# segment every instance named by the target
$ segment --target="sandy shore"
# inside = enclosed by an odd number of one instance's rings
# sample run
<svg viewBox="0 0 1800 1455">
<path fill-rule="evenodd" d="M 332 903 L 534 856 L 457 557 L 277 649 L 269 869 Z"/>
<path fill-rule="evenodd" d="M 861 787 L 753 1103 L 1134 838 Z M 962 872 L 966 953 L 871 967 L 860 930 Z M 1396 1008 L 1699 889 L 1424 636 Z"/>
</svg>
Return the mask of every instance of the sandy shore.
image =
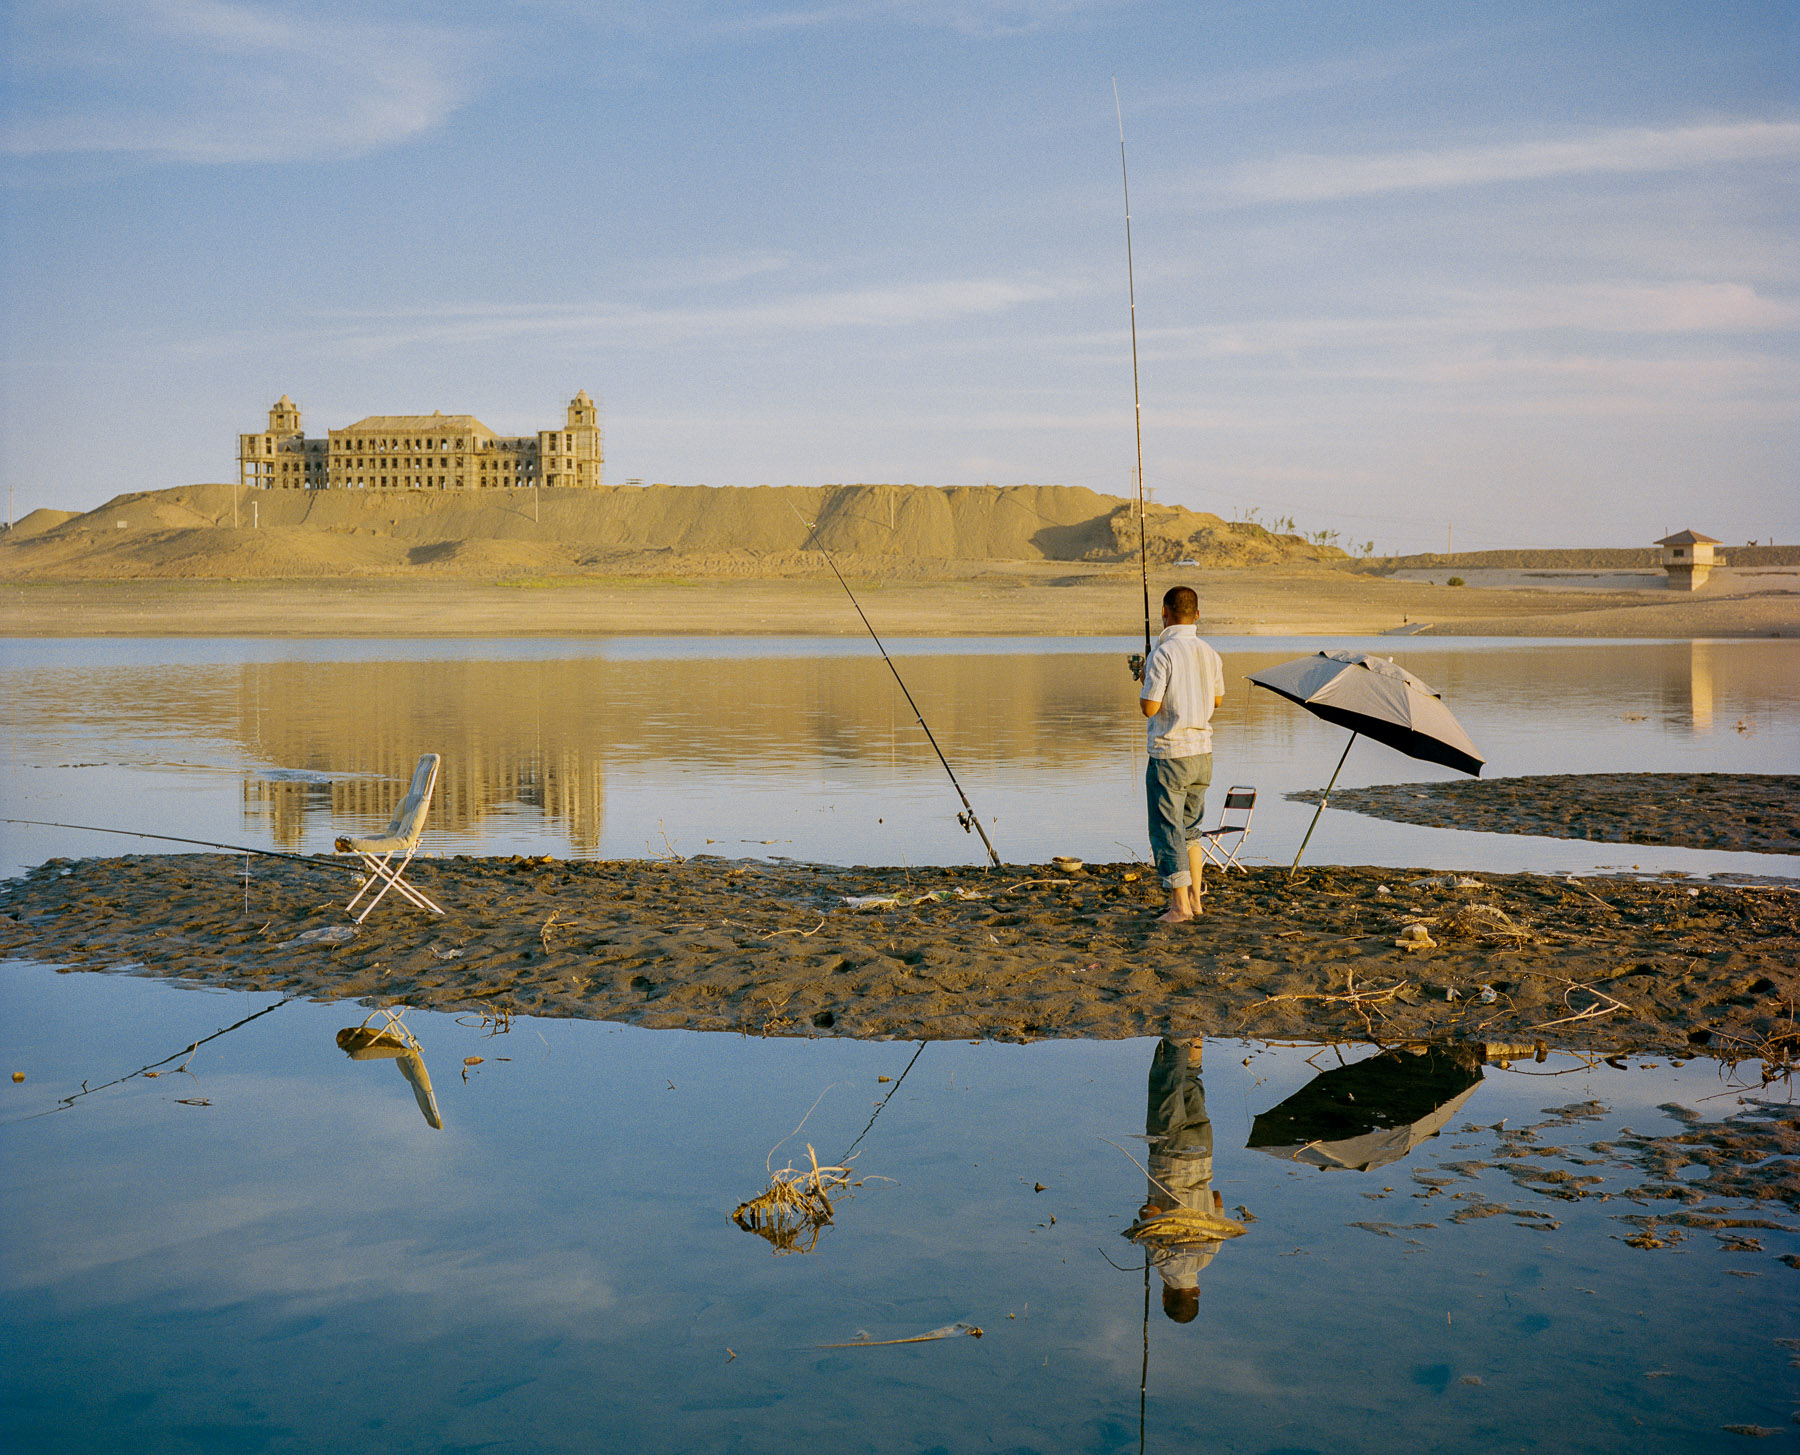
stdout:
<svg viewBox="0 0 1800 1455">
<path fill-rule="evenodd" d="M 0 887 L 0 955 L 318 997 L 419 1005 L 491 1016 L 524 1013 L 742 1033 L 938 1039 L 1221 1035 L 1312 1040 L 1458 1039 L 1506 1045 L 1705 1052 L 1731 1060 L 1794 1052 L 1800 987 L 1800 902 L 1790 886 L 1503 875 L 1475 877 L 1376 869 L 1256 870 L 1213 885 L 1202 922 L 1175 928 L 1154 923 L 1161 892 L 1139 867 L 875 870 L 720 860 L 597 862 L 455 858 L 417 863 L 418 882 L 449 911 L 442 919 L 386 902 L 357 930 L 340 909 L 352 882 L 342 861 L 254 861 L 246 888 L 241 857 L 181 854 L 51 862 Z M 1428 948 L 1399 948 L 1411 925 L 1423 925 Z M 858 895 L 891 901 L 859 909 Z"/>
<path fill-rule="evenodd" d="M 1380 785 L 1334 792 L 1330 806 L 1394 821 L 1478 832 L 1509 833 L 1616 843 L 1789 854 L 1800 853 L 1800 774 L 1636 774 L 1530 775 L 1502 779 Z M 1286 795 L 1293 800 L 1317 803 L 1321 793 L 1310 789 Z"/>
<path fill-rule="evenodd" d="M 863 627 L 833 579 L 688 576 L 673 559 L 652 573 L 588 579 L 260 581 L 156 580 L 6 583 L 0 586 L 0 636 L 504 637 L 645 634 L 858 634 Z M 1800 635 L 1800 595 L 1528 590 L 1457 588 L 1322 566 L 1153 572 L 1153 596 L 1180 580 L 1201 590 L 1204 630 L 1215 635 L 1375 635 L 1389 632 L 1446 635 L 1665 638 Z M 941 570 L 847 561 L 844 568 L 872 621 L 884 635 L 1131 635 L 1142 631 L 1142 597 L 1136 571 L 1051 563 L 937 563 Z"/>
</svg>

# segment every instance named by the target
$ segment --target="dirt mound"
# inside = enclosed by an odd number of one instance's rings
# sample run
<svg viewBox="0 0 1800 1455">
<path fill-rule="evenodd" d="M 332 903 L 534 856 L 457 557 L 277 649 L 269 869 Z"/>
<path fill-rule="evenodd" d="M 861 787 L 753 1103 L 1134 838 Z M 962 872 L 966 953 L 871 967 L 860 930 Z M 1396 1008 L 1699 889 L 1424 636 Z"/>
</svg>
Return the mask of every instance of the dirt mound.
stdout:
<svg viewBox="0 0 1800 1455">
<path fill-rule="evenodd" d="M 1315 545 L 1296 535 L 1278 535 L 1256 524 L 1227 522 L 1219 516 L 1167 505 L 1147 504 L 1143 522 L 1144 548 L 1151 563 L 1167 566 L 1188 561 L 1203 567 L 1253 566 L 1298 561 L 1346 560 L 1346 553 L 1336 547 Z M 1137 507 L 1128 501 L 1116 507 L 1093 534 L 1095 538 L 1082 558 L 1097 561 L 1136 559 L 1140 551 Z"/>
<path fill-rule="evenodd" d="M 812 487 L 725 488 L 660 486 L 590 490 L 345 491 L 237 490 L 222 484 L 122 495 L 98 509 L 0 544 L 0 579 L 290 577 L 435 573 L 477 578 L 502 573 L 593 574 L 649 557 L 679 570 L 749 568 L 815 575 L 824 568 L 820 550 L 878 573 L 928 562 L 1136 561 L 1139 529 L 1133 504 L 1082 488 L 1032 485 L 942 489 L 909 485 L 859 484 Z M 1151 562 L 1225 567 L 1342 559 L 1341 551 L 1173 506 L 1152 505 L 1146 518 Z"/>
<path fill-rule="evenodd" d="M 1775 774 L 1679 773 L 1619 773 L 1523 776 L 1428 783 L 1398 783 L 1340 790 L 1330 798 L 1334 807 L 1392 821 L 1493 833 L 1512 833 L 1625 844 L 1671 845 L 1710 850 L 1788 854 L 1800 852 L 1800 776 Z M 1318 802 L 1317 789 L 1287 795 L 1299 801 Z"/>
<path fill-rule="evenodd" d="M 16 541 L 43 534 L 77 517 L 79 513 L 45 508 L 38 508 L 12 524 L 10 532 L 3 538 Z"/>
</svg>

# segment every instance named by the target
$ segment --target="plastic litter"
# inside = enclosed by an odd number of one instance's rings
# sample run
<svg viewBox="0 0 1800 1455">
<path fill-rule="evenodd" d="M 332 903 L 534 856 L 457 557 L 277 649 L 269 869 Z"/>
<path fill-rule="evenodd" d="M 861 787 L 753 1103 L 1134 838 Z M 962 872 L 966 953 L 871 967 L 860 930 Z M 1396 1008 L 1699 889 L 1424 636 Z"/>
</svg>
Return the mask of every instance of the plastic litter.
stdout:
<svg viewBox="0 0 1800 1455">
<path fill-rule="evenodd" d="M 1423 924 L 1412 924 L 1405 927 L 1395 942 L 1397 947 L 1407 950 L 1418 950 L 1436 947 L 1437 942 L 1433 940 Z"/>
<path fill-rule="evenodd" d="M 280 948 L 302 945 L 322 944 L 331 945 L 344 944 L 355 938 L 358 933 L 357 927 L 352 925 L 335 925 L 308 930 L 280 944 Z"/>
</svg>

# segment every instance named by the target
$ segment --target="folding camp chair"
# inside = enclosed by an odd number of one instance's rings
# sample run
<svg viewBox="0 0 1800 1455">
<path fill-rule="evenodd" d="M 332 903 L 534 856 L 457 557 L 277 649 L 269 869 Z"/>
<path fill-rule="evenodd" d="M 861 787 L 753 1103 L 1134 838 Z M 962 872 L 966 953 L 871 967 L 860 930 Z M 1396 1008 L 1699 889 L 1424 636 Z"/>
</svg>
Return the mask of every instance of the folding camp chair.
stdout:
<svg viewBox="0 0 1800 1455">
<path fill-rule="evenodd" d="M 1228 789 L 1218 826 L 1210 830 L 1203 830 L 1198 842 L 1208 859 L 1223 871 L 1235 866 L 1242 872 L 1248 872 L 1238 859 L 1238 851 L 1248 833 L 1256 799 L 1256 788 L 1237 784 Z M 1226 844 L 1226 837 L 1236 835 L 1235 844 Z M 1234 822 L 1234 814 L 1242 816 Z"/>
<path fill-rule="evenodd" d="M 338 852 L 355 854 L 369 873 L 345 909 L 348 914 L 378 881 L 381 886 L 354 921 L 360 924 L 391 888 L 416 906 L 439 915 L 445 912 L 402 876 L 404 870 L 415 853 L 423 830 L 440 762 L 439 754 L 425 753 L 418 762 L 408 791 L 383 835 L 367 838 L 339 837 L 334 844 Z"/>
</svg>

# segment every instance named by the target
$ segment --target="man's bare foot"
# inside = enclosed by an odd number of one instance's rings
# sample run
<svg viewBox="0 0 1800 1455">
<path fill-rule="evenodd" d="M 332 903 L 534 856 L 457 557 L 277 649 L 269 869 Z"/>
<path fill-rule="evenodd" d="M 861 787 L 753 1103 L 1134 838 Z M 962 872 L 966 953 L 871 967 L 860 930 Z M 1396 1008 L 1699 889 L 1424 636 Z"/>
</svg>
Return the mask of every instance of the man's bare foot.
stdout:
<svg viewBox="0 0 1800 1455">
<path fill-rule="evenodd" d="M 1187 923 L 1196 917 L 1193 913 L 1176 907 L 1172 907 L 1157 918 L 1157 923 L 1172 924 Z"/>
</svg>

